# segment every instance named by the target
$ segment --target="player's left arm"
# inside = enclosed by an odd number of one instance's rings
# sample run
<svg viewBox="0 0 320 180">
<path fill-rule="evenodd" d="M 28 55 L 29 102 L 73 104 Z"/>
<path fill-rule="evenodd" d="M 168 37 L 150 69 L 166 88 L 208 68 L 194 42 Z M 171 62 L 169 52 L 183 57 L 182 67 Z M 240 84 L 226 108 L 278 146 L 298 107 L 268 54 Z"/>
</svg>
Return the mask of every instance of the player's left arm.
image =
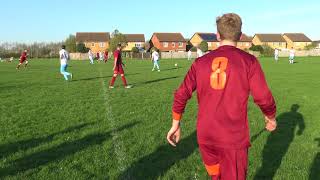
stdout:
<svg viewBox="0 0 320 180">
<path fill-rule="evenodd" d="M 180 122 L 186 106 L 188 100 L 192 97 L 192 93 L 196 90 L 196 63 L 193 63 L 186 76 L 183 82 L 178 89 L 174 94 L 174 100 L 172 110 L 172 125 L 167 135 L 167 140 L 172 146 L 176 146 L 176 143 L 178 143 L 181 137 Z"/>
</svg>

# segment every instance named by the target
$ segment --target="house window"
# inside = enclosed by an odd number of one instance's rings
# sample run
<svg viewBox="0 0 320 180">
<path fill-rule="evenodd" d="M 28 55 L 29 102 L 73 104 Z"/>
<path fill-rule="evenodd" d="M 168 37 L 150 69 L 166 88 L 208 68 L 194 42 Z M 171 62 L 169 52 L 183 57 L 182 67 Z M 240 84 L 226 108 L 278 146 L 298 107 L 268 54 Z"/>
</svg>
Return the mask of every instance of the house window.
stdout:
<svg viewBox="0 0 320 180">
<path fill-rule="evenodd" d="M 91 46 L 94 47 L 95 45 L 95 43 L 91 43 Z"/>
<path fill-rule="evenodd" d="M 102 43 L 101 41 L 100 46 L 101 48 L 105 47 L 105 43 Z"/>
<path fill-rule="evenodd" d="M 136 47 L 140 48 L 141 46 L 141 44 L 140 43 L 136 43 L 135 46 Z"/>
<path fill-rule="evenodd" d="M 212 45 L 212 43 L 210 42 L 208 42 L 208 46 L 211 47 Z"/>
<path fill-rule="evenodd" d="M 164 42 L 163 45 L 163 47 L 168 47 L 168 42 Z"/>
<path fill-rule="evenodd" d="M 175 43 L 173 41 L 172 46 L 173 47 L 175 47 Z"/>
<path fill-rule="evenodd" d="M 183 43 L 181 42 L 179 42 L 179 47 L 183 47 Z"/>
</svg>

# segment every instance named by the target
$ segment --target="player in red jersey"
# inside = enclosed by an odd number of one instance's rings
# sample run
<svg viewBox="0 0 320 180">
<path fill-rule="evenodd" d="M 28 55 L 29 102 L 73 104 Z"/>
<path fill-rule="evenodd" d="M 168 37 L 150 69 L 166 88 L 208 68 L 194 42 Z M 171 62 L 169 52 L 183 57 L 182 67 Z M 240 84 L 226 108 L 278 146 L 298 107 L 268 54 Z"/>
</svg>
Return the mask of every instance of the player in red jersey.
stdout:
<svg viewBox="0 0 320 180">
<path fill-rule="evenodd" d="M 24 67 L 26 68 L 28 64 L 27 55 L 27 50 L 24 50 L 21 55 L 20 58 L 19 64 L 17 65 L 16 69 L 19 69 L 21 65 L 25 62 L 25 66 Z"/>
<path fill-rule="evenodd" d="M 276 105 L 273 97 L 269 89 L 263 72 L 258 60 L 252 55 L 235 47 L 242 34 L 241 29 L 242 23 L 241 18 L 236 14 L 230 13 L 217 18 L 216 22 L 218 31 L 217 36 L 220 43 L 219 48 L 195 60 L 188 72 L 183 82 L 175 93 L 172 111 L 173 113 L 173 121 L 172 126 L 167 135 L 167 140 L 172 146 L 176 146 L 180 139 L 181 134 L 180 121 L 187 102 L 192 96 L 193 91 L 197 92 L 198 105 L 197 130 L 197 139 L 203 162 L 208 173 L 213 179 L 232 180 L 241 180 L 246 179 L 247 168 L 248 164 L 247 158 L 250 145 L 249 128 L 247 116 L 247 110 L 249 94 L 253 96 L 254 102 L 259 106 L 265 117 L 266 127 L 267 131 L 274 131 L 276 128 Z"/>
<path fill-rule="evenodd" d="M 127 82 L 124 74 L 123 65 L 124 65 L 122 61 L 121 52 L 121 44 L 119 44 L 117 45 L 117 49 L 118 50 L 114 51 L 114 65 L 113 69 L 114 73 L 112 78 L 110 82 L 109 88 L 111 89 L 114 88 L 114 83 L 118 74 L 120 74 L 125 88 L 131 88 L 132 86 L 127 85 Z"/>
<path fill-rule="evenodd" d="M 106 50 L 104 54 L 104 62 L 106 63 L 108 60 L 108 50 Z"/>
</svg>

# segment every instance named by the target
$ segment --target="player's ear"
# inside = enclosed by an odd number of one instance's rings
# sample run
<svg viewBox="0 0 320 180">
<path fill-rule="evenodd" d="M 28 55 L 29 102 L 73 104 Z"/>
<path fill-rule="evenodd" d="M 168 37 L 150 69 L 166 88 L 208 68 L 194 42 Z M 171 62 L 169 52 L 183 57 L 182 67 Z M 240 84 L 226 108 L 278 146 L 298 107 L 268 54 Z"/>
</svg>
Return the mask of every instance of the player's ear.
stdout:
<svg viewBox="0 0 320 180">
<path fill-rule="evenodd" d="M 218 41 L 220 42 L 221 41 L 221 37 L 218 31 L 216 35 Z"/>
<path fill-rule="evenodd" d="M 242 31 L 240 35 L 240 40 L 243 40 L 244 37 Z"/>
</svg>

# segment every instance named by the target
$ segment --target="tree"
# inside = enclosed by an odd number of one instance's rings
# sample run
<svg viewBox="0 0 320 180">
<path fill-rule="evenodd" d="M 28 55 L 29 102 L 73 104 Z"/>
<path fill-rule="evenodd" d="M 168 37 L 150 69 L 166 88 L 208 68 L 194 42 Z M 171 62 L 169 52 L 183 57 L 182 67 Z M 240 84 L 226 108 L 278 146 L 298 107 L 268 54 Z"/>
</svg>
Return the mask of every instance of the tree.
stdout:
<svg viewBox="0 0 320 180">
<path fill-rule="evenodd" d="M 206 41 L 202 41 L 199 46 L 200 50 L 203 52 L 207 52 L 208 50 L 208 43 Z"/>
<path fill-rule="evenodd" d="M 90 49 L 86 47 L 84 43 L 81 42 L 77 44 L 76 47 L 77 52 L 83 53 L 87 53 L 89 50 Z"/>
<path fill-rule="evenodd" d="M 139 53 L 139 48 L 135 47 L 132 47 L 132 50 L 130 50 L 134 53 Z"/>
<path fill-rule="evenodd" d="M 123 47 L 127 45 L 127 41 L 125 35 L 121 34 L 117 29 L 111 34 L 110 46 L 109 47 L 110 51 L 112 51 L 112 52 L 116 50 L 118 44 L 121 44 Z"/>
<path fill-rule="evenodd" d="M 66 50 L 69 52 L 74 53 L 72 52 L 76 52 L 77 48 L 76 43 L 76 37 L 73 35 L 69 35 L 69 36 L 65 41 Z"/>
</svg>

